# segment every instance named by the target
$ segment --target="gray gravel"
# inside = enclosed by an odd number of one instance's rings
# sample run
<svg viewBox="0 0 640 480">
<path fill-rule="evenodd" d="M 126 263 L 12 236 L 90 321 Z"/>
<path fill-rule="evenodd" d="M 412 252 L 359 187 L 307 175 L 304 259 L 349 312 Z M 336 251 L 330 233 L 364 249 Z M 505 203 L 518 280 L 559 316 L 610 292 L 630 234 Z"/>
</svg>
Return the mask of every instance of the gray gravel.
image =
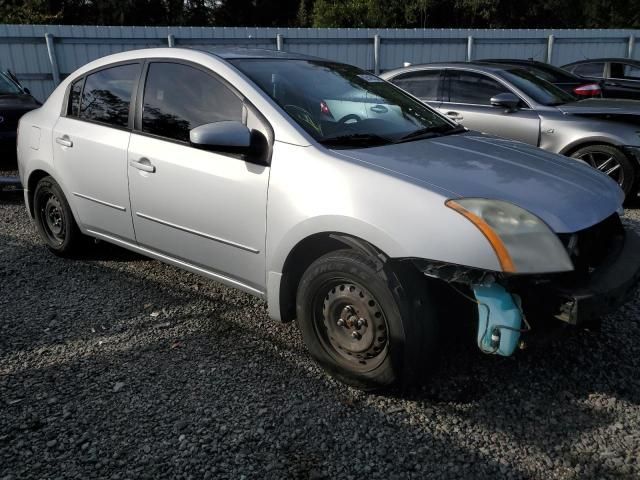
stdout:
<svg viewBox="0 0 640 480">
<path fill-rule="evenodd" d="M 638 478 L 640 474 L 640 329 L 638 325 L 640 299 L 605 320 L 602 333 L 581 332 L 532 347 L 511 358 L 496 358 L 450 343 L 428 384 L 402 395 L 366 395 L 331 381 L 308 357 L 295 324 L 279 324 L 268 320 L 264 303 L 232 289 L 104 244 L 97 245 L 85 259 L 70 261 L 53 257 L 41 244 L 17 194 L 0 196 L 0 478 L 256 478 L 344 479 L 367 478 Z M 631 209 L 626 220 L 640 226 L 640 212 Z"/>
</svg>

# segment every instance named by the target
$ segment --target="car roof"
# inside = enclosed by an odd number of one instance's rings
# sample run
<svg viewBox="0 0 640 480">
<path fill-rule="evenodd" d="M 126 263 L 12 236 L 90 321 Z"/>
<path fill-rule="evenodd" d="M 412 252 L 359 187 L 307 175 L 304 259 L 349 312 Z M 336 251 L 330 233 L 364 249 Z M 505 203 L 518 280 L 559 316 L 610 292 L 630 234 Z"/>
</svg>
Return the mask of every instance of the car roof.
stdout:
<svg viewBox="0 0 640 480">
<path fill-rule="evenodd" d="M 213 47 L 202 51 L 219 57 L 225 60 L 242 59 L 285 59 L 308 60 L 320 60 L 319 58 L 307 55 L 276 50 L 253 48 L 231 47 Z"/>
<path fill-rule="evenodd" d="M 390 75 L 395 75 L 400 73 L 420 70 L 430 68 L 470 68 L 474 70 L 489 73 L 495 73 L 518 67 L 511 65 L 499 64 L 480 61 L 466 62 L 459 61 L 461 62 L 442 62 L 419 64 L 414 64 L 409 66 L 391 70 L 384 72 L 385 76 Z"/>
<path fill-rule="evenodd" d="M 601 58 L 593 58 L 580 60 L 566 64 L 563 67 L 581 64 L 585 63 L 606 62 L 625 63 L 637 65 L 640 65 L 640 61 L 634 59 L 614 57 L 605 57 Z"/>
</svg>

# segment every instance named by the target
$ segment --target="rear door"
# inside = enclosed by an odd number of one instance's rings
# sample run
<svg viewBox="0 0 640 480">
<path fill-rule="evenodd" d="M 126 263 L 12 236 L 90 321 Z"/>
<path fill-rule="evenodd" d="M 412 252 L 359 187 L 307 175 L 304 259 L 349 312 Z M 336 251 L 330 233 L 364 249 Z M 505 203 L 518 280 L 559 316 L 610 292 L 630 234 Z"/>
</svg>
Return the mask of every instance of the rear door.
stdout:
<svg viewBox="0 0 640 480">
<path fill-rule="evenodd" d="M 444 84 L 443 101 L 439 108 L 442 113 L 470 129 L 498 136 L 516 140 L 537 146 L 539 142 L 540 120 L 539 115 L 523 101 L 516 111 L 507 111 L 503 108 L 492 106 L 490 100 L 494 96 L 500 93 L 514 93 L 506 85 L 494 78 L 484 73 L 464 70 L 447 69 Z"/>
<path fill-rule="evenodd" d="M 221 280 L 255 293 L 263 292 L 265 280 L 265 248 L 267 191 L 270 168 L 245 161 L 237 155 L 212 152 L 192 147 L 189 142 L 189 131 L 203 124 L 221 121 L 238 121 L 269 136 L 264 123 L 234 90 L 211 72 L 198 66 L 168 60 L 149 62 L 135 130 L 132 135 L 128 153 L 130 194 L 137 242 L 141 246 L 201 268 Z"/>
<path fill-rule="evenodd" d="M 56 122 L 53 132 L 53 142 L 54 164 L 61 183 L 82 225 L 88 229 L 131 241 L 135 239 L 130 209 L 127 176 L 127 152 L 133 119 L 131 106 L 141 70 L 141 64 L 134 62 L 107 67 L 76 80 L 70 87 L 66 111 Z"/>
<path fill-rule="evenodd" d="M 434 69 L 414 71 L 401 74 L 390 79 L 391 82 L 400 87 L 434 108 L 438 108 L 441 106 L 442 92 L 442 80 L 444 76 L 442 70 Z"/>
</svg>

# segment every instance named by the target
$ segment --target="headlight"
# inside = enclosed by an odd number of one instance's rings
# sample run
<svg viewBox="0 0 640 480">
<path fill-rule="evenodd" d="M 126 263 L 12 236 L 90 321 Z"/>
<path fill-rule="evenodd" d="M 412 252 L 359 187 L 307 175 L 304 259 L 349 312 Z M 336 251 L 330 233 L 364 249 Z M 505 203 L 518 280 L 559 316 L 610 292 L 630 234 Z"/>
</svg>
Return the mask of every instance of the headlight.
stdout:
<svg viewBox="0 0 640 480">
<path fill-rule="evenodd" d="M 464 216 L 476 226 L 485 236 L 494 250 L 504 272 L 519 273 L 547 273 L 573 270 L 573 265 L 564 247 L 559 239 L 543 221 L 529 212 L 513 204 L 503 201 L 478 198 L 447 200 L 446 205 Z"/>
</svg>

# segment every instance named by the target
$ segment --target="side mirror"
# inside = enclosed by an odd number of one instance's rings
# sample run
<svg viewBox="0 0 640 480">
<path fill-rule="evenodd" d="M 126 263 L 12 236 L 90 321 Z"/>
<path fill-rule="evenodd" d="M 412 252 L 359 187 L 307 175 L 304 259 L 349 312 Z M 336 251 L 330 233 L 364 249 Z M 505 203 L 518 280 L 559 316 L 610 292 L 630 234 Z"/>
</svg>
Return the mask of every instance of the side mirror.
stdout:
<svg viewBox="0 0 640 480">
<path fill-rule="evenodd" d="M 520 103 L 520 99 L 514 94 L 510 92 L 505 92 L 496 95 L 489 100 L 492 106 L 505 108 L 507 111 L 511 112 L 515 111 Z"/>
<path fill-rule="evenodd" d="M 220 121 L 201 125 L 189 131 L 191 145 L 198 148 L 215 152 L 236 154 L 243 155 L 245 160 L 249 162 L 261 165 L 268 165 L 268 152 L 269 148 L 268 141 L 262 133 L 256 130 L 251 130 L 239 121 Z"/>
<path fill-rule="evenodd" d="M 198 148 L 219 152 L 244 154 L 248 152 L 251 146 L 251 134 L 249 129 L 241 123 L 236 121 L 221 121 L 202 125 L 190 130 L 190 143 L 194 146 Z"/>
</svg>

